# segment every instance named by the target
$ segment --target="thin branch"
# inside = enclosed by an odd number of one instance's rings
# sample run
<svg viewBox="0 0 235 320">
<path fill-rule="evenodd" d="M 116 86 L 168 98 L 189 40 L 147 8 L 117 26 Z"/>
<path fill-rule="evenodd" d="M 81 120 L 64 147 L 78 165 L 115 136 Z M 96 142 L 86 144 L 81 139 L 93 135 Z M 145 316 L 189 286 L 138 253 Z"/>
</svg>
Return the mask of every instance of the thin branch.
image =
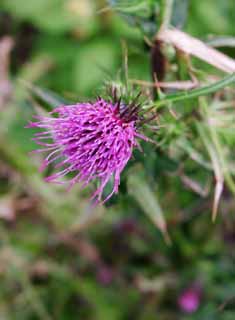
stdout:
<svg viewBox="0 0 235 320">
<path fill-rule="evenodd" d="M 188 34 L 176 29 L 166 29 L 162 28 L 159 32 L 155 38 L 164 42 L 164 43 L 168 43 L 172 45 L 178 49 L 189 55 L 192 55 L 225 72 L 230 73 L 235 73 L 235 60 L 229 57 L 215 49 L 204 43 L 200 40 L 191 36 Z"/>
</svg>

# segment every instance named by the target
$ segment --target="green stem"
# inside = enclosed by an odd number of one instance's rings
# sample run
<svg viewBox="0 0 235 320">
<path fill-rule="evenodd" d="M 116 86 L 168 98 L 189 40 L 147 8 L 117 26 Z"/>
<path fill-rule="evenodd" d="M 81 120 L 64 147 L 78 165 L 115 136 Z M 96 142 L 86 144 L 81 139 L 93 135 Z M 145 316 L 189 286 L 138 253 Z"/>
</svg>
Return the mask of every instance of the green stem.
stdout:
<svg viewBox="0 0 235 320">
<path fill-rule="evenodd" d="M 164 0 L 163 3 L 163 11 L 162 22 L 161 29 L 167 29 L 170 25 L 171 18 L 173 9 L 174 0 Z"/>
<path fill-rule="evenodd" d="M 157 108 L 161 107 L 166 104 L 174 102 L 182 101 L 199 97 L 200 96 L 204 96 L 215 92 L 234 83 L 235 83 L 235 73 L 232 74 L 227 76 L 221 80 L 210 85 L 204 86 L 206 87 L 199 88 L 189 91 L 182 92 L 168 95 L 163 99 L 155 102 L 149 109 Z"/>
</svg>

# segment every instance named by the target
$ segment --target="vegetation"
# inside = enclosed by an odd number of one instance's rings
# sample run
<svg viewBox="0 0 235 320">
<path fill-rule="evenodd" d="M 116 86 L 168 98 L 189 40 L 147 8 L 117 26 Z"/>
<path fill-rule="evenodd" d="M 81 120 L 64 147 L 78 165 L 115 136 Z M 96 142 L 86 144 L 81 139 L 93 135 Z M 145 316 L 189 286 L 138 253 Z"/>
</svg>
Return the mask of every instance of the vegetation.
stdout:
<svg viewBox="0 0 235 320">
<path fill-rule="evenodd" d="M 235 5 L 234 0 L 55 0 L 2 0 L 0 4 L 0 319 L 13 320 L 30 319 L 135 320 L 235 319 L 235 257 L 234 253 L 235 233 L 235 149 L 235 26 Z M 54 170 L 52 166 L 42 174 L 38 169 L 42 160 L 42 154 L 28 155 L 36 146 L 32 140 L 33 130 L 24 128 L 35 114 L 44 115 L 58 105 L 93 100 L 99 95 L 104 96 L 112 85 L 122 92 L 128 102 L 141 91 L 142 114 L 157 113 L 157 117 L 143 128 L 143 133 L 157 143 L 140 142 L 144 152 L 136 151 L 122 174 L 119 192 L 105 204 L 94 207 L 89 202 L 90 194 L 98 187 L 93 184 L 84 189 L 77 185 L 67 193 L 65 186 L 46 183 L 44 177 Z M 107 196 L 113 188 L 110 181 L 105 190 Z M 172 27 L 182 31 L 180 37 Z"/>
</svg>

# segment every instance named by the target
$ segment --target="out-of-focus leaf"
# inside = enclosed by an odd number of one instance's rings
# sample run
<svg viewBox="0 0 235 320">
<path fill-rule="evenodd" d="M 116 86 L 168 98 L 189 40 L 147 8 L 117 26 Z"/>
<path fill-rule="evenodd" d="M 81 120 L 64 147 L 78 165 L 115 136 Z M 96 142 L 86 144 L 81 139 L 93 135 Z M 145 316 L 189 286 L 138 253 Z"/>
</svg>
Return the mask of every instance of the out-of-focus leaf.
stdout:
<svg viewBox="0 0 235 320">
<path fill-rule="evenodd" d="M 215 47 L 235 47 L 235 37 L 225 36 L 220 36 L 216 37 L 211 37 L 205 42 L 209 45 Z"/>
<path fill-rule="evenodd" d="M 94 1 L 93 3 L 91 0 L 32 0 L 28 1 L 22 0 L 3 0 L 2 7 L 7 10 L 17 17 L 31 22 L 35 25 L 41 29 L 55 33 L 61 33 L 69 31 L 80 27 L 83 28 L 85 22 L 89 28 L 96 22 Z"/>
<path fill-rule="evenodd" d="M 29 83 L 22 80 L 21 83 L 26 86 L 26 87 L 32 94 L 34 96 L 37 98 L 38 98 L 43 102 L 47 104 L 51 107 L 51 109 L 55 108 L 61 105 L 68 105 L 69 103 L 70 102 L 57 94 L 50 91 L 46 89 L 43 89 L 35 85 L 33 85 Z"/>
<path fill-rule="evenodd" d="M 71 229 L 73 231 L 79 232 L 83 231 L 87 229 L 93 224 L 99 221 L 104 215 L 106 211 L 104 206 L 99 206 L 95 207 L 91 205 L 92 204 L 85 202 L 83 208 L 82 203 L 80 204 L 81 210 L 80 208 L 80 213 L 73 222 Z"/>
<path fill-rule="evenodd" d="M 223 189 L 224 183 L 224 176 L 223 169 L 221 164 L 221 160 L 217 151 L 210 138 L 210 135 L 206 129 L 203 125 L 198 123 L 197 125 L 198 131 L 205 146 L 210 157 L 213 167 L 216 181 L 214 195 L 214 200 L 213 204 L 212 217 L 213 221 L 214 221 L 217 215 L 219 204 Z"/>
<path fill-rule="evenodd" d="M 110 7 L 115 11 L 116 11 L 126 20 L 128 24 L 137 27 L 145 34 L 149 37 L 153 37 L 157 30 L 157 26 L 158 26 L 157 22 L 158 18 L 157 17 L 160 10 L 160 1 L 156 0 L 109 0 Z"/>
<path fill-rule="evenodd" d="M 187 19 L 188 13 L 189 0 L 174 0 L 173 13 L 172 12 L 171 24 L 175 27 L 179 29 L 181 29 L 185 24 Z"/>
<path fill-rule="evenodd" d="M 176 145 L 184 150 L 189 156 L 189 157 L 202 166 L 207 169 L 211 171 L 212 167 L 210 163 L 204 159 L 203 155 L 196 150 L 195 149 L 189 140 L 185 139 L 186 138 L 181 138 L 176 141 Z"/>
<path fill-rule="evenodd" d="M 48 72 L 51 68 L 53 63 L 51 59 L 46 55 L 38 55 L 38 56 L 25 65 L 23 67 L 18 74 L 17 80 L 16 80 L 15 91 L 14 91 L 16 98 L 17 101 L 24 101 L 24 100 L 26 96 L 26 91 L 21 89 L 23 88 L 22 87 L 17 85 L 17 81 L 18 79 L 23 79 L 29 83 L 32 83 L 36 81 L 46 74 L 48 73 Z"/>
<path fill-rule="evenodd" d="M 166 240 L 169 242 L 169 237 L 167 231 L 167 227 L 163 212 L 156 195 L 151 188 L 147 182 L 145 178 L 138 173 L 139 172 L 143 171 L 143 167 L 138 167 L 136 166 L 130 174 L 128 178 L 128 188 L 129 192 L 135 199 L 140 206 L 143 211 L 150 219 L 160 230 L 163 234 Z"/>
<path fill-rule="evenodd" d="M 96 287 L 93 283 L 88 280 L 88 281 L 84 282 L 84 281 L 79 284 L 79 290 L 93 302 L 95 306 L 95 319 L 99 320 L 110 319 L 121 319 L 121 312 L 120 308 L 117 308 L 115 297 L 114 295 L 111 295 L 105 290 L 101 287 Z"/>
<path fill-rule="evenodd" d="M 109 2 L 112 8 L 123 13 L 135 14 L 146 15 L 146 14 L 149 15 L 150 11 L 150 6 L 152 2 L 151 0 L 109 0 Z"/>
<path fill-rule="evenodd" d="M 102 40 L 102 42 L 98 40 L 82 45 L 79 50 L 76 59 L 74 79 L 76 88 L 79 94 L 85 95 L 90 94 L 93 89 L 101 87 L 105 81 L 111 78 L 117 65 L 118 59 L 119 54 L 118 43 L 113 40 L 107 38 Z"/>
<path fill-rule="evenodd" d="M 227 152 L 223 145 L 219 135 L 216 129 L 216 123 L 215 118 L 213 122 L 212 111 L 208 105 L 206 100 L 201 97 L 200 101 L 201 103 L 201 112 L 204 118 L 205 125 L 198 123 L 197 126 L 198 130 L 203 142 L 206 147 L 211 159 L 213 166 L 216 180 L 214 200 L 213 207 L 213 220 L 215 220 L 217 214 L 219 203 L 222 193 L 225 181 L 231 192 L 235 193 L 235 184 L 233 176 L 234 172 L 230 170 L 228 161 Z"/>
<path fill-rule="evenodd" d="M 222 0 L 214 0 L 200 1 L 200 6 L 198 1 L 192 0 L 190 2 L 190 22 L 187 27 L 189 32 L 191 33 L 191 31 L 196 35 L 205 36 L 205 34 L 214 34 L 219 35 L 230 34 L 234 34 L 234 24 L 230 22 L 235 20 L 234 0 L 220 1 Z"/>
</svg>

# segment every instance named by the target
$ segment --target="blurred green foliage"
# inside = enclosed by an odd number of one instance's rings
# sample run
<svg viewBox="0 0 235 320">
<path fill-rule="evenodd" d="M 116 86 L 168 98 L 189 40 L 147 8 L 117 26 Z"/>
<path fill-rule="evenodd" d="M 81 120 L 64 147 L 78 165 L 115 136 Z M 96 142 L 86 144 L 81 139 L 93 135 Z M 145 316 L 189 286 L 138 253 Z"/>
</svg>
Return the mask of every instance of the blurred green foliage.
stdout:
<svg viewBox="0 0 235 320">
<path fill-rule="evenodd" d="M 63 187 L 46 184 L 38 170 L 41 156 L 29 156 L 28 152 L 36 147 L 31 140 L 32 132 L 24 127 L 35 112 L 41 113 L 64 100 L 71 102 L 91 99 L 104 91 L 104 85 L 113 82 L 119 85 L 122 80 L 125 52 L 128 52 L 128 80 L 151 81 L 151 49 L 148 44 L 161 25 L 165 4 L 164 0 L 137 1 L 119 0 L 1 0 L 0 5 L 0 40 L 7 35 L 13 39 L 14 47 L 9 57 L 10 65 L 8 77 L 12 87 L 11 96 L 0 108 L 0 319 L 8 320 L 35 319 L 129 320 L 165 320 L 204 319 L 229 320 L 235 317 L 235 264 L 234 245 L 235 241 L 234 160 L 235 137 L 234 86 L 203 98 L 184 101 L 165 106 L 160 112 L 160 129 L 156 134 L 146 128 L 159 145 L 143 144 L 144 153 L 135 151 L 134 158 L 123 173 L 119 196 L 115 197 L 103 207 L 92 208 L 88 201 L 92 187 L 81 191 L 78 185 L 68 194 Z M 199 1 L 174 0 L 171 23 L 196 37 L 208 40 L 210 36 L 235 36 L 235 0 L 211 0 Z M 173 48 L 166 47 L 164 53 L 168 59 L 165 79 L 170 80 L 186 80 L 189 76 L 185 58 L 177 54 Z M 196 283 L 201 289 L 200 306 L 195 313 L 186 314 L 179 308 L 178 299 L 182 291 Z M 212 77 L 222 76 L 219 72 L 192 58 L 195 75 L 206 83 Z M 226 180 L 216 222 L 211 221 L 215 184 L 219 179 Z M 226 53 L 234 58 L 235 48 L 221 48 Z M 145 88 L 148 97 L 153 92 Z"/>
</svg>

